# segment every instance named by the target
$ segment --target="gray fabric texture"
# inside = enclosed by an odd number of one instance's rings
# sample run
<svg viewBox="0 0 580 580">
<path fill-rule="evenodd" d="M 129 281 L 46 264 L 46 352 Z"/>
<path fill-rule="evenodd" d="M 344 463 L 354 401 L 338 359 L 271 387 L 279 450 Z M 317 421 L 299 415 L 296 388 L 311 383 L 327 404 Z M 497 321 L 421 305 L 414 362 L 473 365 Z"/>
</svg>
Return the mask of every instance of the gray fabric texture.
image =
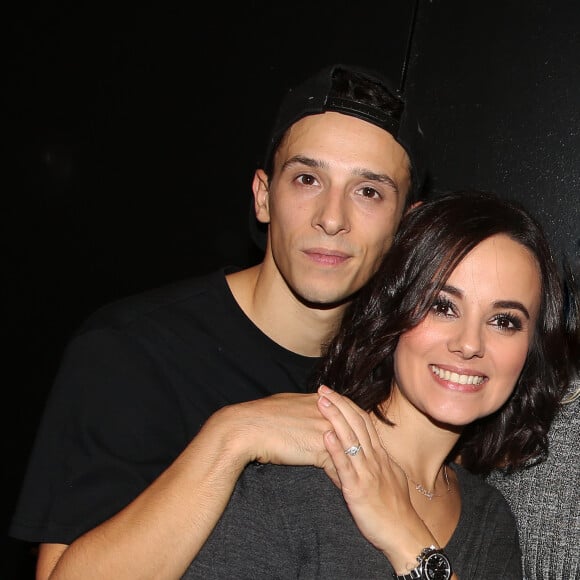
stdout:
<svg viewBox="0 0 580 580">
<path fill-rule="evenodd" d="M 580 398 L 563 406 L 550 431 L 550 449 L 547 461 L 518 472 L 507 474 L 501 471 L 495 471 L 486 479 L 502 492 L 510 504 L 518 522 L 521 547 L 523 555 L 524 575 L 527 580 L 580 580 Z"/>
<path fill-rule="evenodd" d="M 252 464 L 246 468 L 235 489 L 229 505 L 204 547 L 183 576 L 187 580 L 298 579 L 351 580 L 392 579 L 393 570 L 387 559 L 362 536 L 349 512 L 342 495 L 322 470 L 312 467 L 294 467 Z M 478 477 L 455 465 L 460 484 L 462 499 L 462 510 L 458 526 L 445 549 L 461 580 L 515 580 L 521 578 L 521 562 L 515 520 L 505 500 L 498 491 Z"/>
</svg>

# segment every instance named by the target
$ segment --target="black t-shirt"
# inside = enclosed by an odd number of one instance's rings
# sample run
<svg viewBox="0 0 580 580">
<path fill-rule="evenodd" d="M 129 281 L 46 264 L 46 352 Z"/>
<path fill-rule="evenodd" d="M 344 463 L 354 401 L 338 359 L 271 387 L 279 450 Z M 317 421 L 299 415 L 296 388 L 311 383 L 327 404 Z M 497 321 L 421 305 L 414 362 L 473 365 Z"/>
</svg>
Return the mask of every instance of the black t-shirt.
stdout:
<svg viewBox="0 0 580 580">
<path fill-rule="evenodd" d="M 71 543 L 84 532 L 95 527 L 122 509 L 150 484 L 184 449 L 210 415 L 224 405 L 255 399 L 279 392 L 300 392 L 305 390 L 307 379 L 317 359 L 300 356 L 281 347 L 266 336 L 247 318 L 234 299 L 225 280 L 226 269 L 131 297 L 104 307 L 91 316 L 68 344 L 41 421 L 9 533 L 13 537 L 33 542 Z"/>
</svg>

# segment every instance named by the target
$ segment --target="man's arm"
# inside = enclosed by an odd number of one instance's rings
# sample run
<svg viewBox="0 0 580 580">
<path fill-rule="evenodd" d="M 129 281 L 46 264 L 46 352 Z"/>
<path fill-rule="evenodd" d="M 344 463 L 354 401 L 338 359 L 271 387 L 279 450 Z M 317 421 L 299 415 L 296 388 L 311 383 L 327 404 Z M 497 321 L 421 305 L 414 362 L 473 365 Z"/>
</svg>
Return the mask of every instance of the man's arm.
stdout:
<svg viewBox="0 0 580 580">
<path fill-rule="evenodd" d="M 37 580 L 75 578 L 179 578 L 204 544 L 226 506 L 236 482 L 245 466 L 252 461 L 297 465 L 316 465 L 322 467 L 329 462 L 322 435 L 331 427 L 317 409 L 318 394 L 282 394 L 223 408 L 210 417 L 199 433 L 169 467 L 131 503 L 112 518 L 81 536 L 69 546 L 61 544 L 43 544 L 40 548 L 37 569 Z"/>
</svg>

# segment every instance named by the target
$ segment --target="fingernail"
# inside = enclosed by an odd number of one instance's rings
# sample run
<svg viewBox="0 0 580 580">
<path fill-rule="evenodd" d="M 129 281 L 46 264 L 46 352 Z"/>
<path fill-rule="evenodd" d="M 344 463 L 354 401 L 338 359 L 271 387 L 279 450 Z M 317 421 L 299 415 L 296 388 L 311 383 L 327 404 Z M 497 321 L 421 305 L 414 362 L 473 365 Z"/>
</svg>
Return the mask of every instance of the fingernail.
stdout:
<svg viewBox="0 0 580 580">
<path fill-rule="evenodd" d="M 329 387 L 325 385 L 321 385 L 319 389 L 319 392 L 326 393 L 330 393 L 333 391 Z"/>
<path fill-rule="evenodd" d="M 318 398 L 320 399 L 319 400 L 320 404 L 326 407 L 332 406 L 331 405 L 332 403 L 326 397 L 322 396 Z"/>
</svg>

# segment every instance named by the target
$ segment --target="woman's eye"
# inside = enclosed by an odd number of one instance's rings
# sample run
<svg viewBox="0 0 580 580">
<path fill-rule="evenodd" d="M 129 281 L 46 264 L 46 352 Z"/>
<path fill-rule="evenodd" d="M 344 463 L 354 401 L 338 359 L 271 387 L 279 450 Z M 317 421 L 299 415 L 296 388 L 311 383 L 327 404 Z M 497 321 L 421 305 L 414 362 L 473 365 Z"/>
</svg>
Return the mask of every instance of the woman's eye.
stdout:
<svg viewBox="0 0 580 580">
<path fill-rule="evenodd" d="M 432 307 L 432 311 L 437 315 L 444 316 L 451 316 L 455 313 L 453 305 L 449 300 L 442 298 L 438 298 L 434 303 Z"/>
<path fill-rule="evenodd" d="M 499 329 L 509 331 L 514 331 L 521 330 L 523 325 L 519 317 L 511 314 L 501 314 L 494 317 L 493 322 Z"/>
</svg>

